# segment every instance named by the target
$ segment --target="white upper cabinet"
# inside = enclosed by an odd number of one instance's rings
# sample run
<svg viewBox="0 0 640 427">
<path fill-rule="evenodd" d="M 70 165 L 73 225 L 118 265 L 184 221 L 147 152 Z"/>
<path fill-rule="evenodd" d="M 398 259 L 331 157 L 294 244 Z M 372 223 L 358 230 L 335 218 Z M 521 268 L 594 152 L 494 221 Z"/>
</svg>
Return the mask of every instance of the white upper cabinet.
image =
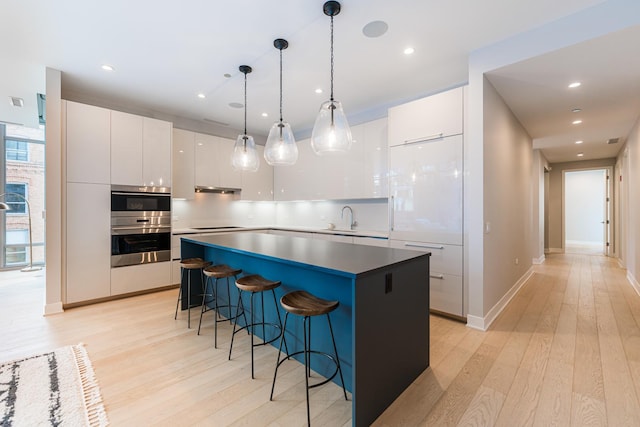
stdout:
<svg viewBox="0 0 640 427">
<path fill-rule="evenodd" d="M 257 146 L 258 154 L 260 156 L 261 162 L 257 172 L 242 172 L 242 184 L 241 199 L 243 200 L 260 201 L 273 201 L 273 167 L 268 164 L 264 158 L 264 146 Z"/>
<path fill-rule="evenodd" d="M 194 175 L 195 157 L 195 135 L 193 132 L 177 129 L 173 129 L 172 152 L 172 167 L 173 171 L 172 180 L 172 196 L 175 198 L 194 199 L 195 195 L 194 187 L 195 187 Z"/>
<path fill-rule="evenodd" d="M 389 196 L 388 185 L 388 148 L 387 139 L 388 133 L 387 118 L 377 120 L 368 122 L 363 125 L 363 135 L 365 146 L 363 150 L 364 167 L 363 172 L 364 176 L 363 187 L 363 197 L 368 198 L 385 198 Z"/>
<path fill-rule="evenodd" d="M 111 183 L 121 185 L 154 186 L 171 187 L 171 143 L 172 123 L 116 111 L 111 111 Z"/>
<path fill-rule="evenodd" d="M 388 142 L 389 146 L 394 146 L 430 140 L 463 133 L 463 87 L 454 89 L 395 107 L 389 109 L 389 125 Z"/>
<path fill-rule="evenodd" d="M 171 155 L 172 123 L 144 117 L 143 120 L 143 131 L 142 140 L 143 156 L 142 160 L 143 182 L 142 184 L 146 186 L 158 186 L 171 187 Z"/>
<path fill-rule="evenodd" d="M 77 103 L 65 100 L 66 108 L 66 119 L 64 128 L 66 135 L 67 182 L 75 182 L 110 184 L 110 111 L 106 109 Z"/>
<path fill-rule="evenodd" d="M 143 117 L 116 111 L 111 111 L 111 183 L 121 185 L 143 185 L 143 149 L 142 145 L 143 127 Z"/>
<path fill-rule="evenodd" d="M 231 159 L 235 141 L 227 138 L 215 137 L 219 146 L 218 153 L 217 167 L 219 172 L 219 181 L 221 187 L 232 188 L 242 188 L 242 178 L 243 174 L 242 171 L 237 171 L 233 168 Z M 262 157 L 260 160 L 260 169 L 264 166 L 265 162 Z"/>
<path fill-rule="evenodd" d="M 217 165 L 219 156 L 218 146 L 219 148 L 218 139 L 214 136 L 196 133 L 195 136 L 195 186 L 201 186 L 220 187 L 219 170 Z"/>
<path fill-rule="evenodd" d="M 387 141 L 386 118 L 351 127 L 353 142 L 350 152 L 339 154 L 320 156 L 316 155 L 311 148 L 309 139 L 298 141 L 299 157 L 295 165 L 274 168 L 274 200 L 308 200 L 373 198 L 388 197 L 387 170 Z"/>
</svg>

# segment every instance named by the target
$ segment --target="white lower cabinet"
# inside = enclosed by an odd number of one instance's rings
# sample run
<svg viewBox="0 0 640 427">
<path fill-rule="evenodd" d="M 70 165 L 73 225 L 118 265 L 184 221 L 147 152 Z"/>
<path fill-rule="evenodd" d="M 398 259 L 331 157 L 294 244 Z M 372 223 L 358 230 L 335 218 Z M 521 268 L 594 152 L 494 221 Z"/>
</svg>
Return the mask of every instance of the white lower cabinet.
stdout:
<svg viewBox="0 0 640 427">
<path fill-rule="evenodd" d="M 111 270 L 111 295 L 118 295 L 142 291 L 169 285 L 171 284 L 171 262 L 162 262 L 143 264 L 131 266 L 115 268 Z"/>
<path fill-rule="evenodd" d="M 67 183 L 66 218 L 66 294 L 65 303 L 68 304 L 108 297 L 111 295 L 110 287 L 111 259 L 110 223 L 111 197 L 110 185 L 101 184 Z"/>
<path fill-rule="evenodd" d="M 463 284 L 462 275 L 463 267 L 463 246 L 436 243 L 395 240 L 389 240 L 389 247 L 394 248 L 405 249 L 431 253 L 430 262 L 430 309 L 460 317 L 464 317 Z"/>
<path fill-rule="evenodd" d="M 371 237 L 353 236 L 353 244 L 358 244 L 370 246 L 387 247 L 389 246 L 389 240 L 387 239 Z"/>
<path fill-rule="evenodd" d="M 181 282 L 181 271 L 180 260 L 174 260 L 172 261 L 171 272 L 171 283 L 174 284 L 180 284 Z"/>
</svg>

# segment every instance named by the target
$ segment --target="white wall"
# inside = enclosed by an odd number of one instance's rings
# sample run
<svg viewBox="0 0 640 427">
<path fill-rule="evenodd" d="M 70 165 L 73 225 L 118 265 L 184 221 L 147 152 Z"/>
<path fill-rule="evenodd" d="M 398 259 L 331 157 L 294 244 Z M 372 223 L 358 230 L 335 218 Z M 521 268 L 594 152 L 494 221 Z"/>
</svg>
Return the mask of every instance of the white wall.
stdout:
<svg viewBox="0 0 640 427">
<path fill-rule="evenodd" d="M 622 197 L 621 204 L 626 207 L 623 217 L 623 222 L 620 234 L 624 236 L 624 247 L 622 251 L 624 255 L 623 261 L 628 271 L 627 275 L 629 279 L 634 285 L 639 293 L 640 291 L 640 285 L 638 282 L 640 278 L 640 272 L 638 269 L 640 265 L 640 219 L 640 175 L 640 118 L 634 126 L 627 139 L 626 146 L 621 152 L 619 159 L 622 163 Z"/>
<path fill-rule="evenodd" d="M 602 222 L 605 218 L 606 174 L 604 170 L 587 170 L 581 171 L 565 172 L 564 186 L 565 226 L 565 241 L 573 243 L 579 243 L 604 244 L 604 227 Z"/>
<path fill-rule="evenodd" d="M 483 308 L 485 313 L 489 312 L 500 300 L 528 272 L 532 262 L 531 244 L 532 240 L 532 199 L 531 195 L 532 181 L 531 172 L 533 164 L 532 140 L 525 130 L 489 81 L 485 79 L 484 93 L 484 224 L 490 224 L 490 232 L 485 229 L 484 242 L 484 256 L 485 266 L 484 275 L 484 283 L 493 285 L 485 287 L 483 294 Z"/>
</svg>

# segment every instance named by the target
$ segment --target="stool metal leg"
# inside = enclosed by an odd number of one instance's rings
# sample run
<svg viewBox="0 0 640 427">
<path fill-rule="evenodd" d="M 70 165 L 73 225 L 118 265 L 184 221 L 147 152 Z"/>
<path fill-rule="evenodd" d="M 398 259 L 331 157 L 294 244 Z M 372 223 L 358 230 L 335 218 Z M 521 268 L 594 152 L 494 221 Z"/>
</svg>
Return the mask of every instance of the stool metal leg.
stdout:
<svg viewBox="0 0 640 427">
<path fill-rule="evenodd" d="M 334 349 L 334 353 L 336 357 L 336 361 L 342 385 L 345 400 L 348 400 L 346 391 L 344 383 L 343 375 L 341 369 L 339 358 L 337 351 L 337 347 L 335 341 L 334 335 L 330 318 L 329 314 L 328 313 L 326 314 L 331 336 Z"/>
<path fill-rule="evenodd" d="M 309 343 L 307 339 L 307 333 L 310 331 L 308 321 L 310 320 L 308 316 L 305 316 L 303 324 L 304 346 L 305 370 L 306 399 L 307 417 L 309 426 L 311 425 L 310 420 L 309 390 L 310 357 L 309 348 Z"/>
<path fill-rule="evenodd" d="M 179 288 L 179 292 L 178 299 L 176 304 L 176 308 L 174 318 L 174 320 L 178 318 L 177 317 L 178 308 L 182 298 L 182 282 L 184 274 L 185 269 L 181 267 L 181 282 Z"/>
<path fill-rule="evenodd" d="M 254 337 L 255 333 L 254 328 L 255 328 L 254 323 L 254 309 L 253 300 L 255 293 L 251 291 L 250 300 L 251 322 L 250 326 L 251 332 L 250 330 L 251 346 L 251 376 L 253 380 L 254 378 Z"/>
<path fill-rule="evenodd" d="M 217 283 L 217 279 L 207 276 L 203 292 L 203 298 L 199 323 L 198 328 L 198 335 L 200 335 L 201 325 L 204 312 L 211 310 L 206 307 L 207 299 L 207 292 L 211 283 L 212 300 L 215 302 L 217 300 L 216 295 L 215 286 Z M 216 280 L 212 285 L 211 280 Z M 216 303 L 216 312 L 217 310 L 217 301 Z M 214 319 L 215 321 L 215 316 Z"/>
<path fill-rule="evenodd" d="M 273 396 L 277 374 L 278 368 L 280 364 L 280 356 L 282 351 L 283 341 L 285 345 L 286 348 L 286 345 L 284 331 L 286 328 L 289 312 L 285 313 L 285 317 L 282 336 L 281 335 L 281 340 L 278 353 L 276 367 L 274 373 L 274 375 L 270 397 L 270 401 L 274 400 L 273 399 Z M 288 350 L 287 352 L 287 356 L 285 359 L 289 357 Z"/>
</svg>

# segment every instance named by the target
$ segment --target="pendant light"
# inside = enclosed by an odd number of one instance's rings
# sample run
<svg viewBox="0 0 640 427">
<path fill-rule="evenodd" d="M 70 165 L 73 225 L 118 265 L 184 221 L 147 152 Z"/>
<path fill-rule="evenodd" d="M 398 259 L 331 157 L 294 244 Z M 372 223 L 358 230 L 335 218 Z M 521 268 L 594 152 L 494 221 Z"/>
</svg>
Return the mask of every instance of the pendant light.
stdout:
<svg viewBox="0 0 640 427">
<path fill-rule="evenodd" d="M 232 164 L 235 170 L 253 172 L 257 172 L 259 165 L 259 157 L 256 148 L 254 138 L 247 134 L 247 74 L 252 72 L 252 68 L 246 65 L 242 65 L 238 68 L 244 75 L 244 133 L 238 136 L 235 143 L 232 158 Z"/>
<path fill-rule="evenodd" d="M 327 1 L 323 7 L 324 14 L 331 18 L 331 41 L 330 45 L 331 59 L 331 91 L 329 101 L 324 102 L 321 106 L 312 131 L 311 146 L 316 154 L 321 155 L 345 152 L 350 149 L 352 142 L 352 135 L 345 115 L 340 102 L 334 99 L 334 57 L 333 38 L 334 16 L 338 15 L 340 11 L 340 3 L 336 1 Z"/>
<path fill-rule="evenodd" d="M 283 39 L 276 39 L 273 43 L 275 48 L 280 51 L 280 117 L 279 122 L 274 123 L 270 130 L 265 147 L 264 156 L 269 165 L 276 166 L 293 165 L 297 161 L 298 155 L 298 148 L 289 123 L 283 121 L 282 112 L 283 99 L 282 80 L 282 50 L 288 48 L 288 42 Z"/>
</svg>

